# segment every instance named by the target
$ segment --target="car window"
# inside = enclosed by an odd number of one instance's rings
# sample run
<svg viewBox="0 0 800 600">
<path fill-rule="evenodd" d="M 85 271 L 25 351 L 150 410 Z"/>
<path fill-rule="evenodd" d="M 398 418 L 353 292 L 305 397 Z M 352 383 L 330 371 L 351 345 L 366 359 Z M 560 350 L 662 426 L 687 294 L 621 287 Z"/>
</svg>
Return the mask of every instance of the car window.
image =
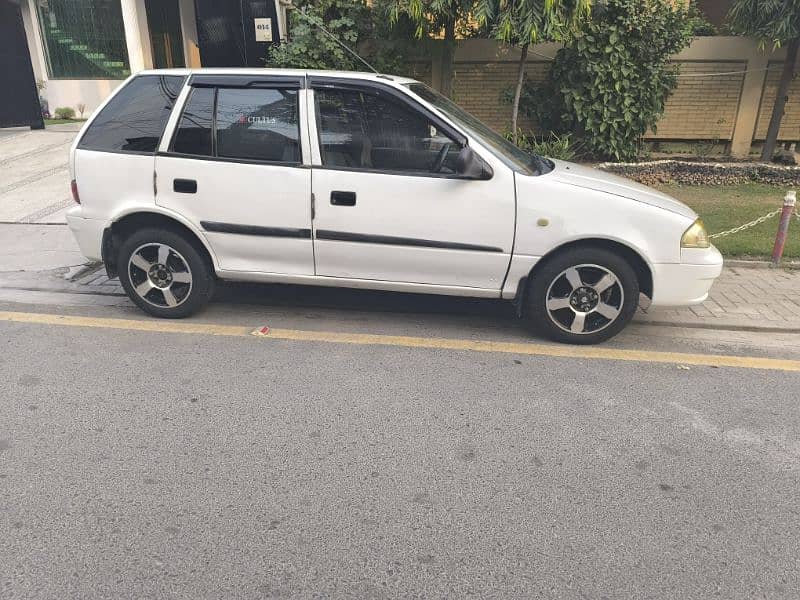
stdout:
<svg viewBox="0 0 800 600">
<path fill-rule="evenodd" d="M 221 157 L 260 160 L 276 162 L 300 162 L 299 126 L 298 113 L 298 90 L 274 89 L 229 89 L 219 88 L 217 99 L 217 155 Z"/>
<path fill-rule="evenodd" d="M 288 163 L 302 162 L 299 139 L 298 98 L 297 90 L 275 89 L 252 89 L 195 87 L 190 94 L 173 140 L 172 150 L 177 153 L 235 159 Z M 216 116 L 214 120 L 214 108 L 216 104 Z"/>
<path fill-rule="evenodd" d="M 185 81 L 185 77 L 163 75 L 144 75 L 131 79 L 109 102 L 91 123 L 79 143 L 78 148 L 83 149 L 125 152 L 155 153 L 160 139 L 171 111 Z"/>
<path fill-rule="evenodd" d="M 452 101 L 424 84 L 416 82 L 406 85 L 412 92 L 441 111 L 473 137 L 480 141 L 510 168 L 527 175 L 546 174 L 553 170 L 554 164 L 548 159 L 522 150 L 510 142 Z"/>
<path fill-rule="evenodd" d="M 455 161 L 460 150 L 458 144 L 438 130 L 427 118 L 406 105 L 385 96 L 358 90 L 319 89 L 315 91 L 317 121 L 323 165 L 334 168 L 338 167 L 356 169 L 421 173 L 455 173 Z"/>
<path fill-rule="evenodd" d="M 205 88 L 195 87 L 191 91 L 180 120 L 173 142 L 172 150 L 179 153 L 206 156 L 213 156 L 212 135 L 214 96 L 215 92 L 214 88 Z"/>
</svg>

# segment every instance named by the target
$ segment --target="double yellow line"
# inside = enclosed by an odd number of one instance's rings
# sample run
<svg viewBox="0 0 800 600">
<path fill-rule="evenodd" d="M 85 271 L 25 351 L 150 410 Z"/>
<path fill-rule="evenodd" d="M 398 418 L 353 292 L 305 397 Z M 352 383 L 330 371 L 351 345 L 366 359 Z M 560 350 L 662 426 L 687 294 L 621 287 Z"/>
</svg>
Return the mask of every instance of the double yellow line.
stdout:
<svg viewBox="0 0 800 600">
<path fill-rule="evenodd" d="M 270 329 L 268 333 L 257 337 L 268 341 L 269 339 L 343 344 L 368 345 L 497 353 L 567 358 L 595 359 L 717 367 L 728 367 L 800 372 L 800 361 L 767 358 L 616 349 L 601 347 L 572 346 L 440 338 L 284 329 Z M 115 319 L 38 313 L 0 312 L 0 321 L 44 325 L 152 332 L 234 337 L 248 337 L 255 332 L 253 327 L 234 326 L 184 321 Z"/>
</svg>

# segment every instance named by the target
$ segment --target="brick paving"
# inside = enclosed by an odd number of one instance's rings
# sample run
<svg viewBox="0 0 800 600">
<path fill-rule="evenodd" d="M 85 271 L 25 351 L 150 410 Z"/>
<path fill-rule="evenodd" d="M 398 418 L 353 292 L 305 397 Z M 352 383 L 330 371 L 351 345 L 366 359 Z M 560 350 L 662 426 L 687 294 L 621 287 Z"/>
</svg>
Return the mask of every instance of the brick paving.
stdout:
<svg viewBox="0 0 800 600">
<path fill-rule="evenodd" d="M 719 279 L 715 282 L 708 300 L 699 306 L 678 309 L 652 308 L 639 311 L 635 320 L 642 322 L 725 328 L 766 329 L 800 331 L 800 270 L 741 267 L 726 267 Z"/>
<path fill-rule="evenodd" d="M 118 278 L 109 279 L 105 272 L 105 268 L 100 264 L 92 266 L 78 273 L 69 279 L 81 286 L 88 286 L 89 290 L 99 293 L 106 293 L 125 294 L 124 290 L 121 285 Z"/>
</svg>

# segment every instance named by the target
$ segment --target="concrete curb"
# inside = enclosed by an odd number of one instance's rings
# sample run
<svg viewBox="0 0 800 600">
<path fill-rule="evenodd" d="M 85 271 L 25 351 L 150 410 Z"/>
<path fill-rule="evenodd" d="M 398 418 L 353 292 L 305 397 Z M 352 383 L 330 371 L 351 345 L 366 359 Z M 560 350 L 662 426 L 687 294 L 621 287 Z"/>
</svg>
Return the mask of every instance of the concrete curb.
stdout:
<svg viewBox="0 0 800 600">
<path fill-rule="evenodd" d="M 778 267 L 773 267 L 771 261 L 736 259 L 725 259 L 723 264 L 727 267 L 736 268 L 748 268 L 757 269 L 776 268 L 792 270 L 796 270 L 800 269 L 800 262 L 795 261 L 785 262 L 781 263 Z"/>
<path fill-rule="evenodd" d="M 710 323 L 688 322 L 649 320 L 638 320 L 634 319 L 631 324 L 638 325 L 647 325 L 667 327 L 694 329 L 714 330 L 721 331 L 735 331 L 759 333 L 779 333 L 796 334 L 800 333 L 800 326 L 796 327 L 788 327 L 766 326 L 752 325 L 729 323 Z"/>
</svg>

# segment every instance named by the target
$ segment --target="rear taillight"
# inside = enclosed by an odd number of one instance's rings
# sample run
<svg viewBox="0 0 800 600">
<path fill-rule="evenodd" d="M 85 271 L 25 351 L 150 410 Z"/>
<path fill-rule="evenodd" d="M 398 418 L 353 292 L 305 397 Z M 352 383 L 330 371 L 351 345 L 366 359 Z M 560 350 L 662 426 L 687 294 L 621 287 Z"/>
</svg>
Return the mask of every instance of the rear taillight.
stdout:
<svg viewBox="0 0 800 600">
<path fill-rule="evenodd" d="M 73 179 L 70 186 L 73 199 L 77 204 L 81 204 L 78 188 L 76 180 Z"/>
</svg>

